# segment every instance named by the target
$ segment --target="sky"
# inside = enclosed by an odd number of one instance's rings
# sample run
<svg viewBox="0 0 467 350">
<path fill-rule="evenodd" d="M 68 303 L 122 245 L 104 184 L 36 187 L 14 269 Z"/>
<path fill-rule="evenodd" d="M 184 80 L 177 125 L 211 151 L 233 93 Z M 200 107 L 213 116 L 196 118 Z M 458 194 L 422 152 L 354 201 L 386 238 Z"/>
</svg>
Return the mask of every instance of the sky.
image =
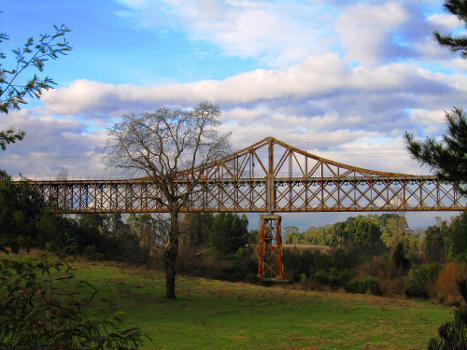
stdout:
<svg viewBox="0 0 467 350">
<path fill-rule="evenodd" d="M 33 179 L 42 178 L 55 179 L 59 173 L 67 173 L 69 178 L 101 178 L 118 177 L 118 171 L 104 160 L 108 129 L 125 114 L 152 111 L 160 107 L 190 108 L 205 100 L 218 104 L 222 112 L 220 132 L 231 132 L 232 150 L 239 150 L 269 135 L 322 157 L 369 169 L 414 174 L 430 174 L 430 169 L 419 165 L 407 152 L 403 137 L 406 129 L 420 139 L 428 136 L 437 138 L 446 132 L 445 113 L 455 106 L 467 108 L 467 62 L 434 41 L 432 32 L 437 29 L 444 33 L 461 33 L 466 31 L 458 19 L 444 11 L 441 0 L 366 1 L 336 0 L 283 1 L 215 0 L 0 0 L 0 31 L 8 34 L 11 40 L 1 43 L 1 51 L 8 55 L 4 67 L 12 63 L 11 50 L 21 46 L 28 37 L 53 32 L 53 25 L 66 24 L 72 31 L 65 36 L 73 49 L 68 55 L 46 63 L 42 77 L 50 75 L 57 83 L 55 89 L 44 92 L 40 101 L 32 100 L 20 110 L 0 116 L 0 130 L 12 126 L 27 131 L 24 140 L 7 148 L 0 156 L 0 167 L 12 175 L 22 174 Z M 282 224 L 304 228 L 346 219 L 348 214 L 288 214 Z M 435 223 L 435 216 L 447 217 L 456 213 L 406 213 L 410 226 L 424 227 Z M 31 76 L 37 72 L 32 69 L 24 74 Z"/>
</svg>

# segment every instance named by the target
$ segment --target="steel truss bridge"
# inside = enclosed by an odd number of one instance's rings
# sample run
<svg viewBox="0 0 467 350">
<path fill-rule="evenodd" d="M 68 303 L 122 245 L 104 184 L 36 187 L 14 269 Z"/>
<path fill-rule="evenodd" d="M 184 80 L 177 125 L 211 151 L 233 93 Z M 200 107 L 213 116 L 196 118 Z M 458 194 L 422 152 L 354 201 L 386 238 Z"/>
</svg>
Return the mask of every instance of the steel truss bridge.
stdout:
<svg viewBox="0 0 467 350">
<path fill-rule="evenodd" d="M 422 176 L 376 171 L 357 167 L 322 158 L 284 143 L 272 137 L 268 137 L 250 146 L 195 170 L 201 179 L 190 196 L 189 202 L 182 212 L 245 212 L 268 213 L 261 218 L 258 276 L 268 278 L 282 278 L 282 267 L 280 259 L 280 217 L 272 213 L 293 212 L 351 212 L 404 211 L 458 211 L 467 209 L 466 198 L 461 196 L 452 183 L 444 182 L 433 176 Z M 155 199 L 162 197 L 150 177 L 118 180 L 77 180 L 31 181 L 32 185 L 37 186 L 46 201 L 60 212 L 73 213 L 162 213 L 168 211 Z M 189 180 L 189 171 L 180 171 L 177 181 L 180 194 L 187 190 Z"/>
</svg>

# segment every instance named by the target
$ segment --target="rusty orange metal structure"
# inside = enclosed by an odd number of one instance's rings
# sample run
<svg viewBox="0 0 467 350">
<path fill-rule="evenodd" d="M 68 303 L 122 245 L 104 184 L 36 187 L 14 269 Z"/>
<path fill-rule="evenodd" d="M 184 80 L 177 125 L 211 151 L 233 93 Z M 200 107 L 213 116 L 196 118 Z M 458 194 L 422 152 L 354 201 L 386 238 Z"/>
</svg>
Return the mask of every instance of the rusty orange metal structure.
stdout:
<svg viewBox="0 0 467 350">
<path fill-rule="evenodd" d="M 258 249 L 258 271 L 257 275 L 264 280 L 281 280 L 283 277 L 282 252 L 281 241 L 282 241 L 281 234 L 281 217 L 278 215 L 262 215 L 260 218 L 261 222 Z"/>
<path fill-rule="evenodd" d="M 466 198 L 461 196 L 454 184 L 440 181 L 437 177 L 382 172 L 357 167 L 322 158 L 284 143 L 272 137 L 268 137 L 250 146 L 195 170 L 201 179 L 190 196 L 189 202 L 182 212 L 252 212 L 273 214 L 283 212 L 362 212 L 393 211 L 455 211 L 466 210 Z M 162 197 L 150 177 L 118 180 L 77 180 L 31 181 L 37 187 L 51 206 L 62 212 L 73 213 L 123 213 L 166 212 L 156 199 Z M 266 218 L 261 220 L 261 230 L 258 275 L 263 276 L 270 273 L 270 266 L 277 266 L 274 279 L 283 277 L 280 256 L 280 220 Z M 190 171 L 180 171 L 177 181 L 181 194 L 188 187 Z M 274 238 L 270 243 L 263 234 L 276 224 Z M 266 253 L 271 253 L 271 258 L 264 258 Z"/>
</svg>

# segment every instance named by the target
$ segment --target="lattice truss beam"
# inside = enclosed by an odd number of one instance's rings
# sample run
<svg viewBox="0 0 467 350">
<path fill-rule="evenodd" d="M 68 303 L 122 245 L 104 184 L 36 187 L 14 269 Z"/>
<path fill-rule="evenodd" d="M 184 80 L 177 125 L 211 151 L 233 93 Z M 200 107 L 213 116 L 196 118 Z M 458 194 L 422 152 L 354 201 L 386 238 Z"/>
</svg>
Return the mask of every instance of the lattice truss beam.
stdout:
<svg viewBox="0 0 467 350">
<path fill-rule="evenodd" d="M 457 192 L 453 184 L 441 182 L 435 177 L 380 172 L 348 165 L 319 157 L 269 137 L 249 147 L 195 170 L 201 176 L 201 180 L 190 197 L 189 204 L 182 211 L 191 212 L 199 211 L 206 212 L 328 212 L 342 211 L 353 212 L 376 211 L 454 211 L 466 209 L 466 199 Z M 149 177 L 124 180 L 94 180 L 30 181 L 39 188 L 47 201 L 59 210 L 74 213 L 99 212 L 103 213 L 118 212 L 166 212 L 165 208 L 159 203 L 160 194 Z M 181 171 L 177 181 L 180 193 L 186 192 L 189 171 Z"/>
</svg>

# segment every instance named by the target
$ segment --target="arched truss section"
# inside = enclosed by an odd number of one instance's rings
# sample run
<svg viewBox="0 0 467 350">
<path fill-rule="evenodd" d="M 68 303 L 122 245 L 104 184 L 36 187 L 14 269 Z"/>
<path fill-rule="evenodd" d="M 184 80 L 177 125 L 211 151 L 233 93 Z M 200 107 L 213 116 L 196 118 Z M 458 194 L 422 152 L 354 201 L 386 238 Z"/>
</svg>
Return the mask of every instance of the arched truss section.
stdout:
<svg viewBox="0 0 467 350">
<path fill-rule="evenodd" d="M 457 211 L 466 209 L 466 199 L 457 192 L 453 184 L 444 182 L 433 176 L 418 176 L 403 174 L 382 172 L 356 167 L 322 158 L 284 143 L 269 136 L 251 146 L 202 167 L 193 170 L 202 179 L 191 194 L 189 204 L 183 211 L 192 212 L 313 212 L 418 211 Z M 71 213 L 97 212 L 101 213 L 120 212 L 166 212 L 157 200 L 161 196 L 149 177 L 123 180 L 94 180 L 32 181 L 40 190 L 48 202 L 61 210 Z M 192 172 L 182 170 L 177 181 L 181 194 L 185 191 Z"/>
</svg>

